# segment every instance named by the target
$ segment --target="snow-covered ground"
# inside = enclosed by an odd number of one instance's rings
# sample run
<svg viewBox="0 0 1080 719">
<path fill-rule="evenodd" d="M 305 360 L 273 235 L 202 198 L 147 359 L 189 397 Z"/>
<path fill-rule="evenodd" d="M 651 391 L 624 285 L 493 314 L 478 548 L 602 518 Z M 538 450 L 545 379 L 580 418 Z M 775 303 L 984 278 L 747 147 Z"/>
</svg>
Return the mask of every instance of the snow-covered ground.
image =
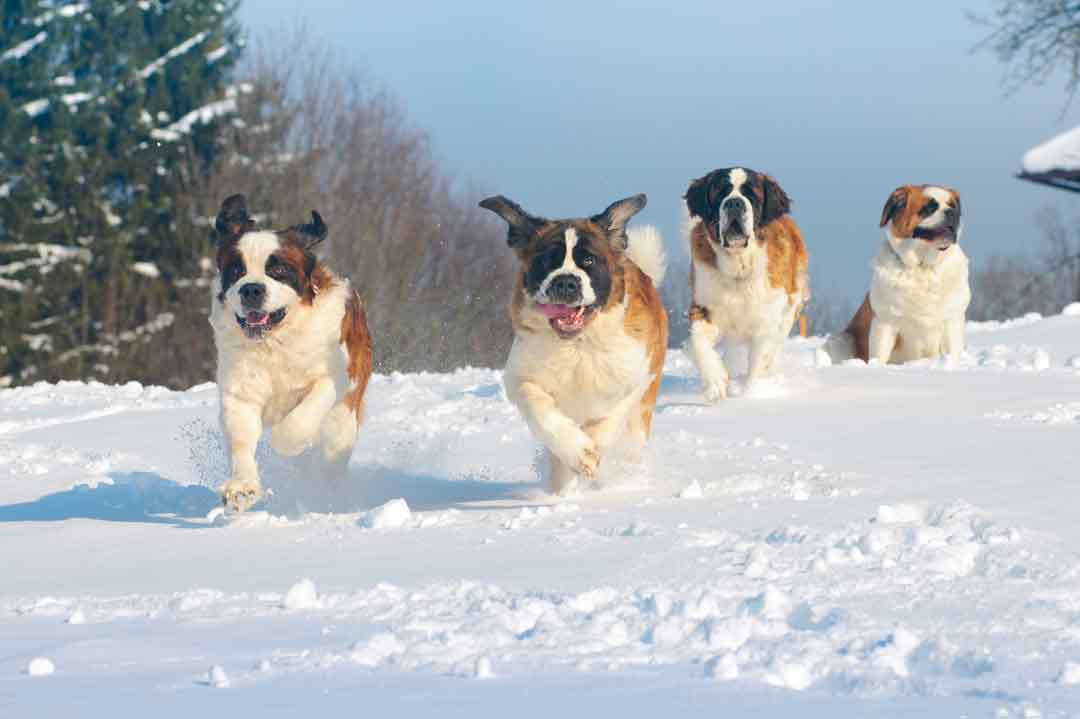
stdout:
<svg viewBox="0 0 1080 719">
<path fill-rule="evenodd" d="M 1080 311 L 1060 316 L 970 327 L 968 355 L 956 365 L 935 361 L 901 367 L 815 366 L 816 339 L 789 342 L 783 381 L 708 407 L 699 399 L 696 376 L 682 352 L 671 352 L 650 445 L 640 467 L 607 462 L 603 487 L 558 502 L 539 483 L 535 443 L 502 392 L 498 371 L 470 369 L 451 374 L 380 376 L 371 383 L 368 418 L 345 485 L 327 487 L 307 477 L 304 462 L 261 453 L 263 474 L 274 493 L 264 511 L 211 520 L 227 464 L 216 423 L 216 389 L 205 385 L 182 393 L 138 386 L 42 385 L 0 392 L 0 717 L 243 716 L 456 716 L 1080 717 Z"/>
</svg>

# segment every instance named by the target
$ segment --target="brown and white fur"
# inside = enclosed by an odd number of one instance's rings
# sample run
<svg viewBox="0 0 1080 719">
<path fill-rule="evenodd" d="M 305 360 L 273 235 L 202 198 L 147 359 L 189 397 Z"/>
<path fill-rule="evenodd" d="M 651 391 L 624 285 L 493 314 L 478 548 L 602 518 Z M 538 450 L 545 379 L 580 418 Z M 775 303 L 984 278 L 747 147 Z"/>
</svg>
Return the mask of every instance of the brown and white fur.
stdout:
<svg viewBox="0 0 1080 719">
<path fill-rule="evenodd" d="M 847 329 L 827 340 L 825 350 L 834 362 L 853 358 L 897 363 L 945 355 L 956 359 L 963 351 L 965 316 L 971 297 L 968 276 L 968 260 L 959 245 L 961 209 L 959 194 L 950 188 L 932 185 L 903 185 L 890 195 L 882 212 L 880 225 L 884 230 L 884 241 L 874 262 L 870 290 Z"/>
<path fill-rule="evenodd" d="M 522 263 L 510 309 L 515 338 L 503 376 L 508 397 L 517 406 L 535 436 L 548 450 L 551 489 L 560 496 L 576 489 L 579 478 L 594 479 L 603 452 L 626 438 L 634 451 L 647 441 L 661 379 L 667 343 L 667 319 L 656 288 L 663 275 L 664 257 L 660 235 L 650 227 L 628 235 L 624 226 L 647 202 L 642 194 L 612 204 L 603 212 L 588 218 L 551 220 L 530 215 L 517 204 L 501 196 L 485 199 L 480 205 L 500 215 L 509 224 L 508 241 Z"/>
<path fill-rule="evenodd" d="M 279 231 L 255 231 L 242 194 L 226 198 L 215 223 L 219 238 L 210 320 L 217 350 L 217 371 L 222 423 L 230 455 L 231 477 L 220 490 L 225 507 L 242 512 L 263 496 L 254 451 L 265 426 L 271 428 L 270 444 L 280 455 L 295 456 L 316 445 L 322 473 L 329 478 L 343 475 L 362 419 L 364 393 L 372 368 L 371 345 L 363 305 L 346 279 L 338 278 L 316 259 L 312 249 L 326 237 L 327 229 L 318 213 L 312 212 L 313 222 Z"/>
<path fill-rule="evenodd" d="M 781 348 L 809 294 L 806 249 L 799 229 L 789 214 L 789 198 L 772 177 L 741 167 L 718 169 L 691 183 L 685 196 L 691 257 L 690 285 L 691 291 L 689 354 L 700 372 L 704 397 L 712 403 L 728 395 L 729 372 L 716 348 L 717 342 L 746 344 L 749 349 L 749 383 L 773 373 Z"/>
</svg>

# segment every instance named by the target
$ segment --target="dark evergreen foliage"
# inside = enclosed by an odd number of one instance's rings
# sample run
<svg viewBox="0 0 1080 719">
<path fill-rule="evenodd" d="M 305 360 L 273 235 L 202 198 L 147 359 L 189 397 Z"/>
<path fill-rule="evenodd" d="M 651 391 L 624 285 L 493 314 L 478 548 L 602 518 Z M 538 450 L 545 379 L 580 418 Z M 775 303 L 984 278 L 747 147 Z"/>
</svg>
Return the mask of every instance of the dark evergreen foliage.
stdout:
<svg viewBox="0 0 1080 719">
<path fill-rule="evenodd" d="M 236 2 L 215 0 L 82 1 L 0 0 L 0 323 L 0 382 L 9 384 L 62 379 L 139 380 L 181 385 L 208 378 L 214 359 L 205 335 L 210 227 L 191 210 L 190 192 L 212 170 L 222 126 L 234 115 L 238 88 L 228 85 L 242 43 L 234 17 Z"/>
</svg>

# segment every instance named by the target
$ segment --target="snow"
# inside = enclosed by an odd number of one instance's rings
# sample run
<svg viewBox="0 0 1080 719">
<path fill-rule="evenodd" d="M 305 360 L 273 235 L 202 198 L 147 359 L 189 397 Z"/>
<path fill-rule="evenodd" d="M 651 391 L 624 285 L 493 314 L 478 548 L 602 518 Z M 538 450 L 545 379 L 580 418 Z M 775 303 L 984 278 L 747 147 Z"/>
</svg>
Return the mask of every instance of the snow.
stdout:
<svg viewBox="0 0 1080 719">
<path fill-rule="evenodd" d="M 25 673 L 32 677 L 40 677 L 52 675 L 55 671 L 55 667 L 52 661 L 44 657 L 36 657 L 31 660 L 27 666 Z"/>
<path fill-rule="evenodd" d="M 149 262 L 136 262 L 131 265 L 131 269 L 136 273 L 143 276 L 154 279 L 159 278 L 161 274 L 160 270 L 155 263 Z"/>
<path fill-rule="evenodd" d="M 314 609 L 319 607 L 319 603 L 316 588 L 312 580 L 305 578 L 293 585 L 286 594 L 283 605 L 285 609 L 294 610 L 299 610 Z"/>
<path fill-rule="evenodd" d="M 1060 683 L 1070 685 L 1080 684 L 1080 663 L 1070 662 L 1066 662 L 1058 678 Z"/>
<path fill-rule="evenodd" d="M 58 16 L 65 18 L 71 18 L 90 9 L 88 3 L 79 2 L 61 6 L 54 10 L 50 10 L 32 19 L 31 24 L 37 27 L 43 26 L 49 23 Z M 41 5 L 47 5 L 53 3 L 38 3 Z"/>
<path fill-rule="evenodd" d="M 1060 134 L 1029 150 L 1022 157 L 1022 170 L 1027 173 L 1037 174 L 1055 171 L 1071 171 L 1080 170 L 1080 125 Z"/>
<path fill-rule="evenodd" d="M 227 55 L 229 51 L 229 45 L 223 45 L 207 53 L 205 57 L 208 63 L 213 64 Z"/>
<path fill-rule="evenodd" d="M 29 102 L 22 105 L 21 109 L 31 117 L 36 117 L 46 111 L 50 104 L 50 100 L 46 98 Z"/>
<path fill-rule="evenodd" d="M 21 59 L 47 38 L 47 32 L 41 30 L 41 32 L 7 50 L 0 54 L 0 61 L 13 60 Z"/>
<path fill-rule="evenodd" d="M 86 92 L 76 92 L 63 95 L 61 99 L 69 108 L 73 108 L 79 104 L 86 102 L 94 98 L 94 94 Z"/>
<path fill-rule="evenodd" d="M 1080 370 L 1066 363 L 1080 353 L 1080 315 L 1073 313 L 970 327 L 968 352 L 958 362 L 922 361 L 903 366 L 818 365 L 819 338 L 789 340 L 781 380 L 767 393 L 745 392 L 716 406 L 701 402 L 697 377 L 683 352 L 670 352 L 651 439 L 640 465 L 606 457 L 599 486 L 558 501 L 541 485 L 536 442 L 504 395 L 496 370 L 464 369 L 452 373 L 376 375 L 370 384 L 365 423 L 346 480 L 332 485 L 310 476 L 306 457 L 283 459 L 260 444 L 259 463 L 271 496 L 252 513 L 221 516 L 215 490 L 228 472 L 213 384 L 179 392 L 137 384 L 45 383 L 0 391 L 0 712 L 18 716 L 128 716 L 152 706 L 161 719 L 213 712 L 285 717 L 303 713 L 425 716 L 665 716 L 677 705 L 680 716 L 846 717 L 1064 717 L 1080 715 L 1080 547 L 1075 460 L 1080 418 Z M 45 656 L 58 670 L 44 681 L 31 678 L 30 663 Z"/>
<path fill-rule="evenodd" d="M 178 120 L 164 128 L 156 128 L 151 130 L 151 137 L 157 140 L 167 142 L 177 142 L 197 124 L 207 124 L 217 118 L 237 111 L 237 103 L 235 97 L 228 97 L 222 100 L 213 102 L 195 109 L 188 113 Z"/>
<path fill-rule="evenodd" d="M 253 92 L 254 88 L 250 83 L 243 83 L 227 87 L 224 99 L 212 102 L 193 110 L 165 128 L 156 128 L 151 130 L 151 136 L 157 140 L 167 142 L 176 142 L 189 133 L 196 124 L 207 124 L 218 118 L 237 112 L 238 108 L 237 98 L 242 94 L 247 94 Z"/>
<path fill-rule="evenodd" d="M 401 498 L 397 498 L 366 513 L 360 520 L 361 526 L 372 529 L 391 529 L 403 527 L 411 520 L 412 514 L 405 500 Z"/>
<path fill-rule="evenodd" d="M 63 17 L 72 17 L 89 9 L 89 5 L 85 3 L 74 3 L 57 8 L 57 14 Z"/>
<path fill-rule="evenodd" d="M 212 687 L 217 688 L 228 688 L 230 685 L 230 680 L 223 667 L 219 665 L 214 665 L 207 671 L 207 684 Z"/>
<path fill-rule="evenodd" d="M 184 54 L 205 40 L 208 36 L 207 32 L 203 31 L 189 38 L 171 49 L 161 57 L 152 62 L 141 69 L 137 73 L 139 78 L 145 80 L 162 69 L 169 61 Z"/>
</svg>

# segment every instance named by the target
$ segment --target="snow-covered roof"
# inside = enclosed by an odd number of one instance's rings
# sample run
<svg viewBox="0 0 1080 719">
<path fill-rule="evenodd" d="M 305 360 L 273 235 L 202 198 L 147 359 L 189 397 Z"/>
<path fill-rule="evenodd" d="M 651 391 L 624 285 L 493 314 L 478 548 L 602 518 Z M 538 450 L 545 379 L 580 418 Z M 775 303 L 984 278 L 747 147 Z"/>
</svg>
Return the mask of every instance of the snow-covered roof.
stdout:
<svg viewBox="0 0 1080 719">
<path fill-rule="evenodd" d="M 1045 142 L 1027 151 L 1022 157 L 1022 172 L 1029 174 L 1041 174 L 1053 172 L 1080 172 L 1080 125 L 1052 138 Z"/>
</svg>

